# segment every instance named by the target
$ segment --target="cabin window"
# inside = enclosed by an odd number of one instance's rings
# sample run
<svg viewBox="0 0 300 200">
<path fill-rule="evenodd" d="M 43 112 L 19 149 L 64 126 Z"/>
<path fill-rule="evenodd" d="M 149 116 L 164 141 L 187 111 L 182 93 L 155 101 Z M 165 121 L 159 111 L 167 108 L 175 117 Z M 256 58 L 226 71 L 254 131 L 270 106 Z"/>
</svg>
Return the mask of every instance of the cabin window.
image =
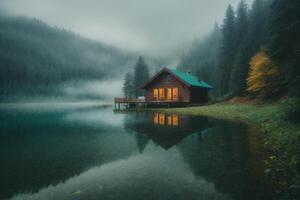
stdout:
<svg viewBox="0 0 300 200">
<path fill-rule="evenodd" d="M 173 100 L 178 100 L 178 88 L 173 88 L 172 91 Z"/>
<path fill-rule="evenodd" d="M 165 123 L 165 114 L 159 114 L 159 123 L 160 125 L 164 125 Z"/>
<path fill-rule="evenodd" d="M 153 124 L 158 125 L 166 126 L 166 125 L 170 127 L 178 127 L 180 122 L 179 121 L 179 116 L 177 114 L 173 114 L 167 115 L 164 113 L 154 113 L 153 116 Z"/>
<path fill-rule="evenodd" d="M 178 126 L 179 124 L 179 122 L 178 115 L 174 114 L 175 115 L 172 115 L 173 122 L 173 126 Z"/>
<path fill-rule="evenodd" d="M 153 117 L 153 122 L 154 124 L 158 124 L 159 122 L 159 114 L 157 113 L 155 113 Z"/>
<path fill-rule="evenodd" d="M 165 97 L 165 89 L 163 88 L 159 88 L 159 99 L 164 99 Z"/>
<path fill-rule="evenodd" d="M 158 89 L 154 89 L 153 92 L 153 97 L 157 99 L 158 97 Z"/>
<path fill-rule="evenodd" d="M 172 88 L 167 88 L 167 100 L 170 101 L 172 100 Z"/>
<path fill-rule="evenodd" d="M 172 116 L 170 114 L 167 118 L 167 122 L 168 126 L 172 126 Z"/>
</svg>

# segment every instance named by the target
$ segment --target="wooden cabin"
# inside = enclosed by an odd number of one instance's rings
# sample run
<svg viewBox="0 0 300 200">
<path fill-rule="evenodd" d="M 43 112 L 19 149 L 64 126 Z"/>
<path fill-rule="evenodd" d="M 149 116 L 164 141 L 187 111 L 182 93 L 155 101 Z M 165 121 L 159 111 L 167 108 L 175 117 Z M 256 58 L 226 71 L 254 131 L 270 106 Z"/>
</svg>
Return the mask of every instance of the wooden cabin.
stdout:
<svg viewBox="0 0 300 200">
<path fill-rule="evenodd" d="M 145 102 L 162 102 L 188 104 L 200 104 L 208 102 L 208 94 L 209 90 L 214 88 L 205 82 L 200 80 L 195 76 L 189 73 L 184 72 L 174 69 L 164 68 L 160 71 L 142 86 L 145 91 Z"/>
<path fill-rule="evenodd" d="M 145 91 L 145 99 L 137 98 L 139 99 L 131 98 L 114 98 L 115 110 L 120 110 L 122 106 L 126 108 L 137 107 L 160 106 L 183 106 L 193 104 L 203 104 L 208 102 L 208 94 L 209 90 L 214 88 L 207 83 L 198 79 L 197 77 L 185 72 L 173 69 L 164 68 L 160 71 L 142 86 Z"/>
</svg>

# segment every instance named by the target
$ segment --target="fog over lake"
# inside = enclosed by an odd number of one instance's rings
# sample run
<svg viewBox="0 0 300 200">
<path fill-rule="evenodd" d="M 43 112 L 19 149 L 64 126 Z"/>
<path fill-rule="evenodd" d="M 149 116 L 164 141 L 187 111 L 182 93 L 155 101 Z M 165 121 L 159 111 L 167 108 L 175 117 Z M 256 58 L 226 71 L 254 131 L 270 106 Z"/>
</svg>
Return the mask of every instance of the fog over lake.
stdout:
<svg viewBox="0 0 300 200">
<path fill-rule="evenodd" d="M 15 15 L 23 15 L 40 19 L 52 25 L 68 29 L 87 37 L 119 47 L 126 49 L 138 51 L 143 51 L 156 56 L 175 54 L 182 53 L 183 50 L 182 45 L 186 46 L 196 38 L 202 37 L 210 31 L 216 22 L 221 23 L 226 9 L 227 5 L 232 4 L 235 8 L 240 0 L 237 0 L 155 0 L 150 1 L 144 0 L 129 0 L 125 1 L 115 0 L 12 0 L 1 0 L 0 7 L 8 13 Z M 252 0 L 245 1 L 251 4 Z"/>
</svg>

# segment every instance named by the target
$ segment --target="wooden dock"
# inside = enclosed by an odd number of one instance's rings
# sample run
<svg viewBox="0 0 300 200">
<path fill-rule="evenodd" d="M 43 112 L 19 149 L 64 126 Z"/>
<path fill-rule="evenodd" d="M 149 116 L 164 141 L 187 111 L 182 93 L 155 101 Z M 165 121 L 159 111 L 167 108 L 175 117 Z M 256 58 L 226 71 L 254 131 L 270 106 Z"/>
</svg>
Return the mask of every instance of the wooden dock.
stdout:
<svg viewBox="0 0 300 200">
<path fill-rule="evenodd" d="M 185 103 L 181 103 L 177 101 L 165 101 L 167 100 L 162 101 L 156 100 L 158 101 L 145 101 L 144 99 L 128 98 L 114 98 L 114 104 L 115 110 L 121 110 L 122 108 L 126 109 L 142 107 L 142 108 L 153 107 L 165 107 L 178 106 L 182 106 L 186 105 Z"/>
</svg>

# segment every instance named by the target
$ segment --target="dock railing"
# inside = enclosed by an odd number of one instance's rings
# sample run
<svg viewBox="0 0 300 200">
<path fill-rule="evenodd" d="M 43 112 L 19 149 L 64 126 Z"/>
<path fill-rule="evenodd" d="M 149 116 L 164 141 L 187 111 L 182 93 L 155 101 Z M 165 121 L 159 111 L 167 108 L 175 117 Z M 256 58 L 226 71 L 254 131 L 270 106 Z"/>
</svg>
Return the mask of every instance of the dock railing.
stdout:
<svg viewBox="0 0 300 200">
<path fill-rule="evenodd" d="M 114 98 L 114 102 L 117 103 L 142 103 L 146 101 L 144 99 L 130 98 Z"/>
<path fill-rule="evenodd" d="M 169 106 L 167 107 L 174 106 L 180 106 L 187 105 L 183 102 L 181 102 L 169 100 L 163 100 L 147 101 L 144 99 L 136 98 L 132 98 L 116 97 L 118 98 L 114 98 L 114 99 L 115 110 L 119 110 L 122 108 L 128 109 L 129 108 L 143 107 L 156 106 Z"/>
<path fill-rule="evenodd" d="M 120 106 L 123 105 L 127 108 L 131 107 L 132 106 L 143 105 L 145 104 L 145 100 L 144 99 L 130 98 L 121 98 L 117 97 L 119 98 L 114 98 L 115 109 L 119 109 L 118 110 L 122 107 Z"/>
</svg>

